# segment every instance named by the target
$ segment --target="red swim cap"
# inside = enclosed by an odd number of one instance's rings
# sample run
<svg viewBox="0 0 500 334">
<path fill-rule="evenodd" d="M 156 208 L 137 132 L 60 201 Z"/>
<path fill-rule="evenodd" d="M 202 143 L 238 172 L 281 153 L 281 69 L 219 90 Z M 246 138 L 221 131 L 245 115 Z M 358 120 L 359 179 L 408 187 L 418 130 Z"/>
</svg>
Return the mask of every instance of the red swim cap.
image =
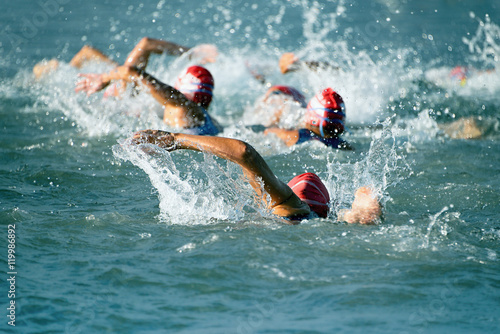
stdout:
<svg viewBox="0 0 500 334">
<path fill-rule="evenodd" d="M 303 95 L 296 89 L 292 87 L 288 86 L 283 86 L 277 85 L 270 88 L 269 88 L 266 94 L 266 98 L 273 94 L 282 94 L 290 96 L 297 102 L 301 104 L 301 106 L 305 108 L 307 104 L 304 95 Z"/>
<path fill-rule="evenodd" d="M 338 136 L 344 131 L 345 105 L 342 97 L 331 88 L 327 88 L 312 98 L 307 106 L 307 111 L 305 117 L 306 122 L 311 125 L 319 128 L 322 136 L 328 135 L 333 137 Z"/>
<path fill-rule="evenodd" d="M 328 191 L 323 183 L 317 175 L 313 173 L 304 173 L 293 178 L 288 184 L 288 185 L 297 196 L 304 202 L 309 205 L 310 209 L 320 217 L 326 218 L 329 211 L 329 205 L 330 199 Z"/>
<path fill-rule="evenodd" d="M 214 84 L 214 80 L 210 72 L 202 66 L 191 66 L 179 75 L 175 83 L 174 87 L 186 96 L 190 100 L 196 103 L 200 103 L 203 107 L 208 107 L 212 99 Z"/>
</svg>

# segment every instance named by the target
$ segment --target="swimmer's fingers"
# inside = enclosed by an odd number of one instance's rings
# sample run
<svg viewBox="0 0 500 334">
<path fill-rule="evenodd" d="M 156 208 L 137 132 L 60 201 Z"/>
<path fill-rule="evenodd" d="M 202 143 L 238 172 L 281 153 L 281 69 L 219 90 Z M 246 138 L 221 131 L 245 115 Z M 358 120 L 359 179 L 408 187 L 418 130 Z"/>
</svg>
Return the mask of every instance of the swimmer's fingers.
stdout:
<svg viewBox="0 0 500 334">
<path fill-rule="evenodd" d="M 134 134 L 132 139 L 132 143 L 137 145 L 139 144 L 143 144 L 147 143 L 156 145 L 168 151 L 172 151 L 177 149 L 177 145 L 175 141 L 175 138 L 173 134 L 169 132 L 160 130 L 143 130 Z"/>
<path fill-rule="evenodd" d="M 102 81 L 102 76 L 99 74 L 94 74 L 88 73 L 90 74 L 81 74 L 77 75 L 82 78 L 84 78 L 76 83 L 75 92 L 83 91 L 90 95 L 99 91 L 106 87 L 110 83 Z"/>
<path fill-rule="evenodd" d="M 166 149 L 168 151 L 173 151 L 177 149 L 178 147 L 173 134 L 166 132 L 165 131 L 163 135 L 158 137 L 158 139 L 159 143 L 157 145 L 162 148 Z"/>
<path fill-rule="evenodd" d="M 83 77 L 83 79 L 77 82 L 75 86 L 75 92 L 77 92 L 77 93 L 82 91 L 87 93 L 87 95 L 93 94 L 92 93 L 92 81 L 91 77 L 88 76 L 90 75 L 83 74 L 79 74 L 79 77 Z"/>
<path fill-rule="evenodd" d="M 292 53 L 284 53 L 281 57 L 279 63 L 280 71 L 284 74 L 292 70 L 293 70 L 292 65 L 297 62 L 300 59 Z"/>
<path fill-rule="evenodd" d="M 75 88 L 75 92 L 78 93 L 82 91 L 87 92 L 87 88 L 88 84 L 87 83 L 83 81 L 80 81 L 76 83 Z"/>
<path fill-rule="evenodd" d="M 148 144 L 146 143 L 152 144 L 156 144 L 156 134 L 158 130 L 144 130 L 136 132 L 132 138 L 132 143 L 137 145 L 142 144 Z"/>
<path fill-rule="evenodd" d="M 113 97 L 117 97 L 121 95 L 125 90 L 127 86 L 127 82 L 123 80 L 119 80 L 109 85 L 108 86 L 104 92 L 103 96 L 104 98 Z"/>
</svg>

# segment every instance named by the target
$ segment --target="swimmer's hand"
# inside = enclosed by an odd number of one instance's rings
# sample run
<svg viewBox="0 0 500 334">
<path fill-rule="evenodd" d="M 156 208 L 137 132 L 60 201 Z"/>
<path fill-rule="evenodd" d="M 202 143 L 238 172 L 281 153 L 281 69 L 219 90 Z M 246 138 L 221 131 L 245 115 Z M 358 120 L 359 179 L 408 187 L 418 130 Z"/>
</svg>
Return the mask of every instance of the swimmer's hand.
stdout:
<svg viewBox="0 0 500 334">
<path fill-rule="evenodd" d="M 121 80 L 114 82 L 107 87 L 104 92 L 103 96 L 104 98 L 115 97 L 119 97 L 125 91 L 127 86 L 127 82 L 124 80 Z"/>
<path fill-rule="evenodd" d="M 210 63 L 214 63 L 216 60 L 218 56 L 218 50 L 216 46 L 212 44 L 201 44 L 192 48 L 190 51 L 190 59 L 199 59 L 200 63 L 203 64 Z"/>
<path fill-rule="evenodd" d="M 382 209 L 380 204 L 378 200 L 374 194 L 373 194 L 372 190 L 366 187 L 362 187 L 357 190 L 355 194 L 355 198 L 352 204 L 352 208 L 349 210 L 343 210 L 339 213 L 338 217 L 340 221 L 345 221 L 349 223 L 371 224 L 375 224 L 380 218 L 382 214 Z"/>
<path fill-rule="evenodd" d="M 280 70 L 282 74 L 284 74 L 290 71 L 293 71 L 297 69 L 293 65 L 299 61 L 299 58 L 292 53 L 284 53 L 281 57 L 279 63 Z"/>
<path fill-rule="evenodd" d="M 90 73 L 88 74 L 79 74 L 78 76 L 84 79 L 77 82 L 76 85 L 75 92 L 79 92 L 82 91 L 86 92 L 88 96 L 99 91 L 103 89 L 109 85 L 110 81 L 104 79 L 104 74 L 94 74 Z"/>
<path fill-rule="evenodd" d="M 175 140 L 175 135 L 169 132 L 160 130 L 151 130 L 143 130 L 135 133 L 132 139 L 132 143 L 138 145 L 143 144 L 147 144 L 147 143 L 156 145 L 168 151 L 173 151 L 178 148 L 177 144 Z"/>
</svg>

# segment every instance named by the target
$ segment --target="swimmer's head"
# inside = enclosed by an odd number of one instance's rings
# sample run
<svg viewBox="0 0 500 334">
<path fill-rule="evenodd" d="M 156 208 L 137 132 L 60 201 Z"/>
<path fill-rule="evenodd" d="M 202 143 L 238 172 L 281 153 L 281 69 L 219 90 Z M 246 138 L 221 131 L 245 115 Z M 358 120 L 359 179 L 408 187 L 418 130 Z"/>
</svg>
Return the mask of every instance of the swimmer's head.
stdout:
<svg viewBox="0 0 500 334">
<path fill-rule="evenodd" d="M 327 88 L 322 91 L 312 98 L 307 106 L 307 111 L 305 115 L 305 121 L 308 126 L 311 127 L 323 137 L 329 138 L 330 137 L 336 137 L 343 133 L 344 129 L 345 109 L 345 105 L 342 97 L 331 88 Z"/>
<path fill-rule="evenodd" d="M 297 196 L 310 207 L 311 211 L 315 212 L 319 217 L 326 218 L 328 214 L 330 198 L 327 188 L 316 174 L 312 173 L 304 173 L 293 178 L 288 184 L 288 185 Z"/>
<path fill-rule="evenodd" d="M 292 87 L 288 86 L 283 86 L 278 85 L 270 87 L 266 93 L 265 100 L 267 100 L 270 96 L 277 95 L 290 96 L 294 101 L 298 102 L 304 109 L 307 105 L 307 103 L 304 96 L 296 89 Z"/>
<path fill-rule="evenodd" d="M 459 81 L 462 86 L 466 84 L 466 82 L 469 72 L 468 68 L 463 66 L 457 66 L 451 70 L 449 75 L 452 80 L 454 80 Z"/>
<path fill-rule="evenodd" d="M 214 86 L 214 80 L 212 75 L 206 68 L 199 66 L 190 66 L 179 75 L 175 83 L 174 87 L 186 96 L 190 100 L 201 105 L 202 107 L 207 108 L 210 104 L 212 99 Z"/>
</svg>

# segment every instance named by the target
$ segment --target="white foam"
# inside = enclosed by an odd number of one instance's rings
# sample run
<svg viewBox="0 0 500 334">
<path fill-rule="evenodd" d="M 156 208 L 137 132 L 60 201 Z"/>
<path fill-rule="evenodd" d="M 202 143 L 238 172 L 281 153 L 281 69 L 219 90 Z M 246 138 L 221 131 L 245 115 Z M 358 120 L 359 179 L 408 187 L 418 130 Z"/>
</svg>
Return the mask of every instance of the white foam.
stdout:
<svg viewBox="0 0 500 334">
<path fill-rule="evenodd" d="M 210 224 L 214 219 L 221 220 L 241 220 L 249 208 L 254 211 L 259 211 L 258 205 L 253 204 L 253 191 L 247 183 L 241 177 L 242 173 L 235 165 L 230 163 L 224 166 L 219 165 L 211 155 L 205 154 L 201 163 L 195 162 L 199 153 L 186 151 L 187 155 L 183 164 L 182 152 L 170 153 L 153 145 L 145 145 L 135 146 L 126 141 L 113 147 L 113 152 L 116 157 L 130 162 L 144 171 L 157 191 L 160 204 L 160 219 L 165 222 L 177 224 Z"/>
</svg>

